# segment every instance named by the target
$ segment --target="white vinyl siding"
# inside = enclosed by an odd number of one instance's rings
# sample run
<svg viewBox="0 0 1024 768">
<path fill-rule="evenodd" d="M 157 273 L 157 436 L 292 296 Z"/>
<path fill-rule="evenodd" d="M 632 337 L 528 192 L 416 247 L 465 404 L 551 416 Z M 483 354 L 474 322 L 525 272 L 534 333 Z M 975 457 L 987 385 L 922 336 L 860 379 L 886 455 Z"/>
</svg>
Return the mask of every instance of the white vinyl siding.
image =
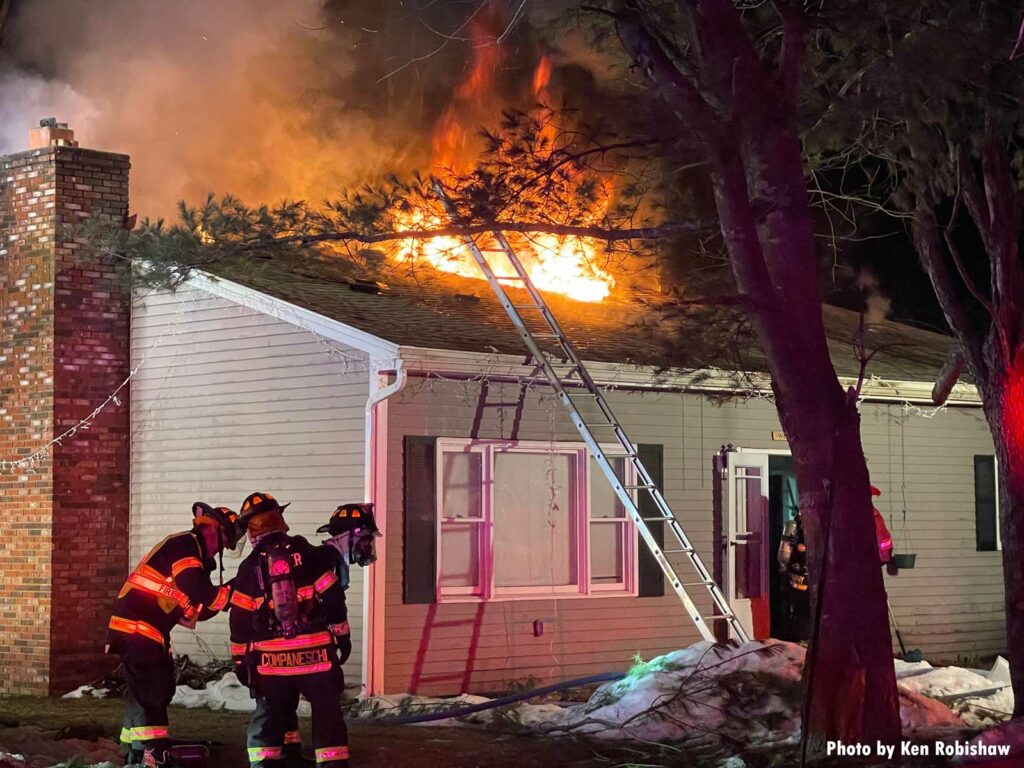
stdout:
<svg viewBox="0 0 1024 768">
<path fill-rule="evenodd" d="M 141 365 L 131 385 L 132 443 L 131 512 L 131 556 L 133 564 L 164 536 L 190 527 L 190 504 L 198 499 L 237 510 L 246 494 L 262 489 L 291 504 L 285 515 L 292 532 L 316 543 L 323 537 L 315 532 L 339 503 L 364 500 L 365 407 L 370 384 L 365 354 L 322 339 L 301 328 L 191 288 L 172 293 L 153 293 L 136 299 L 132 319 L 132 366 Z M 200 624 L 195 633 L 178 628 L 173 635 L 175 651 L 201 659 L 229 657 L 225 617 Z M 347 601 L 355 648 L 346 668 L 349 684 L 360 682 L 363 570 L 354 566 Z M 232 577 L 239 558 L 228 553 L 224 560 L 226 579 Z"/>
</svg>

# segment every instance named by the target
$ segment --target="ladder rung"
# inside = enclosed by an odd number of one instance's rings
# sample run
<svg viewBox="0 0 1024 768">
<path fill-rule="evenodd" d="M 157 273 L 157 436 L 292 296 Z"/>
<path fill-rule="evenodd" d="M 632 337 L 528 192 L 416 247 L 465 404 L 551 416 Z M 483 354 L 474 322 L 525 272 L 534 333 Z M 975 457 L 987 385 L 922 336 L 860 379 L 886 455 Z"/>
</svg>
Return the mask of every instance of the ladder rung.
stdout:
<svg viewBox="0 0 1024 768">
<path fill-rule="evenodd" d="M 726 620 L 730 621 L 736 618 L 735 614 L 729 613 L 731 614 L 721 614 L 705 617 L 705 620 L 714 621 Z"/>
<path fill-rule="evenodd" d="M 677 554 L 682 553 L 689 554 L 695 551 L 693 548 L 684 548 L 682 549 L 671 549 L 673 550 L 664 549 L 662 550 L 663 554 Z"/>
<path fill-rule="evenodd" d="M 532 309 L 543 310 L 543 307 L 534 303 L 529 304 L 511 305 L 516 309 Z"/>
<path fill-rule="evenodd" d="M 622 487 L 627 490 L 649 489 L 654 489 L 658 486 L 652 483 L 652 484 L 625 485 Z"/>
<path fill-rule="evenodd" d="M 668 516 L 659 516 L 657 517 L 650 517 L 640 518 L 646 522 L 662 522 L 674 519 Z"/>
<path fill-rule="evenodd" d="M 682 587 L 690 587 L 699 586 L 710 587 L 715 585 L 714 580 L 704 580 L 706 581 L 686 582 L 682 583 Z"/>
</svg>

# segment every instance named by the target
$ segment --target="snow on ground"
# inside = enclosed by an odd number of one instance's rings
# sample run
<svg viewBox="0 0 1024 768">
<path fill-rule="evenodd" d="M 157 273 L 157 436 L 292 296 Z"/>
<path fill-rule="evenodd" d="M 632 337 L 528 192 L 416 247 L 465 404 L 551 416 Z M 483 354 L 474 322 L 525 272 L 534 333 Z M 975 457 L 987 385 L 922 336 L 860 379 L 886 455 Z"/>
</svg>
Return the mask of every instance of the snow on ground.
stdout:
<svg viewBox="0 0 1024 768">
<path fill-rule="evenodd" d="M 800 682 L 806 649 L 796 644 L 768 640 L 723 648 L 704 641 L 646 662 L 638 662 L 623 679 L 601 685 L 585 704 L 511 704 L 481 712 L 434 721 L 428 724 L 468 726 L 502 721 L 514 723 L 540 734 L 584 733 L 607 739 L 639 739 L 697 746 L 721 744 L 750 747 L 791 744 L 799 738 L 801 690 Z M 1014 706 L 1005 661 L 1000 658 L 992 672 L 896 661 L 896 671 L 900 689 L 900 712 L 905 735 L 965 726 L 988 727 L 1004 720 Z M 460 709 L 489 701 L 482 697 L 466 695 L 446 699 L 399 694 L 363 699 L 354 706 L 349 716 L 381 719 Z M 173 704 L 250 712 L 256 704 L 232 672 L 201 690 L 178 685 Z M 105 694 L 83 687 L 68 697 Z M 300 714 L 309 715 L 308 702 L 301 702 Z"/>
<path fill-rule="evenodd" d="M 521 703 L 504 708 L 500 716 L 543 734 L 585 733 L 607 739 L 642 739 L 651 741 L 710 745 L 724 742 L 749 746 L 791 744 L 798 739 L 800 720 L 800 682 L 805 650 L 799 645 L 779 642 L 753 643 L 725 648 L 702 642 L 637 665 L 623 679 L 603 685 L 583 704 L 565 706 Z M 456 699 L 433 699 L 405 694 L 372 698 L 359 703 L 357 716 L 391 717 L 461 708 L 487 700 L 464 695 Z M 901 690 L 900 708 L 905 731 L 908 735 L 920 730 L 963 726 L 962 721 L 945 706 L 912 691 Z M 433 721 L 431 725 L 452 725 L 494 721 L 494 711 L 485 711 L 464 717 Z"/>
<path fill-rule="evenodd" d="M 203 689 L 196 689 L 183 685 L 176 686 L 176 691 L 171 703 L 190 708 L 208 707 L 213 710 L 226 710 L 242 712 L 251 712 L 255 710 L 255 701 L 251 696 L 248 688 L 241 684 L 233 672 L 228 672 L 220 680 L 210 683 Z"/>
<path fill-rule="evenodd" d="M 1006 661 L 1000 656 L 992 670 L 987 672 L 956 667 L 933 667 L 926 661 L 911 663 L 896 660 L 896 672 L 899 685 L 904 689 L 920 693 L 944 703 L 961 716 L 969 726 L 980 728 L 991 727 L 1008 719 L 1013 710 L 1014 700 Z"/>
</svg>

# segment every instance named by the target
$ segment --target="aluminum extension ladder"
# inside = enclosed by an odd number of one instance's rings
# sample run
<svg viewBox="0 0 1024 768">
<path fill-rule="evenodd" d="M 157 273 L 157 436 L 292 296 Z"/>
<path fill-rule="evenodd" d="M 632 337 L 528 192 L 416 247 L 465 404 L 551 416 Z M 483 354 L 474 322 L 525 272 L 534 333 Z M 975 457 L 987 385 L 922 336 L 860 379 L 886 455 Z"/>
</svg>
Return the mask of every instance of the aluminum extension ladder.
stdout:
<svg viewBox="0 0 1024 768">
<path fill-rule="evenodd" d="M 566 336 L 506 238 L 501 232 L 494 232 L 493 236 L 499 247 L 495 249 L 481 249 L 471 235 L 464 235 L 463 239 L 536 362 L 541 366 L 546 377 L 585 443 L 592 457 L 596 460 L 697 629 L 705 640 L 715 642 L 716 638 L 707 621 L 727 621 L 735 639 L 746 642 L 749 637 L 731 608 L 725 595 L 716 583 L 639 457 L 638 452 L 585 367 L 574 346 Z M 538 335 L 530 331 L 519 310 L 537 311 L 550 330 L 539 337 L 557 342 L 567 362 L 553 361 L 538 343 Z M 687 587 L 700 587 L 708 592 L 718 613 L 705 620 L 687 591 Z M 518 276 L 497 278 L 483 251 L 505 254 Z M 662 549 L 648 527 L 647 522 L 663 522 L 673 534 L 679 548 Z M 638 480 L 637 485 L 623 485 L 608 458 L 623 458 L 631 464 Z M 668 555 L 684 554 L 699 580 L 685 583 L 669 561 Z M 611 430 L 624 453 L 606 454 L 594 436 L 594 428 Z M 521 283 L 533 301 L 527 304 L 513 304 L 501 280 L 513 280 Z M 603 421 L 588 425 L 576 404 L 575 397 L 584 397 L 595 403 Z M 632 492 L 649 493 L 658 511 L 658 516 L 643 518 Z M 561 380 L 574 374 L 578 376 L 584 392 L 570 396 Z M 455 210 L 441 185 L 435 181 L 434 188 L 448 214 L 455 220 Z M 555 370 L 555 365 L 568 368 L 560 372 Z"/>
</svg>

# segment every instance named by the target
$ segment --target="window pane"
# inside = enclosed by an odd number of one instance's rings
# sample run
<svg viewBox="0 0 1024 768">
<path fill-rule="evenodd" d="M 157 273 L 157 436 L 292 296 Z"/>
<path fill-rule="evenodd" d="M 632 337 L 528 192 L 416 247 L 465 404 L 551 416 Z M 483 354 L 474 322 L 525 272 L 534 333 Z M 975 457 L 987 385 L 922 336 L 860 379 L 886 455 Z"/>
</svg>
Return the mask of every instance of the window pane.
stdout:
<svg viewBox="0 0 1024 768">
<path fill-rule="evenodd" d="M 441 526 L 441 562 L 440 577 L 441 587 L 479 587 L 479 523 L 448 523 Z"/>
<path fill-rule="evenodd" d="M 595 459 L 590 459 L 589 465 L 590 471 L 589 475 L 591 518 L 622 518 L 626 516 L 625 510 L 604 473 Z M 621 458 L 609 461 L 621 483 L 624 477 L 625 460 Z"/>
<path fill-rule="evenodd" d="M 591 573 L 591 582 L 595 584 L 623 582 L 623 561 L 624 525 L 620 523 L 591 523 L 590 527 Z"/>
<path fill-rule="evenodd" d="M 575 457 L 567 454 L 496 452 L 494 462 L 494 582 L 496 587 L 563 586 L 577 583 L 574 508 L 576 494 L 573 485 L 575 474 Z"/>
<path fill-rule="evenodd" d="M 479 518 L 482 514 L 482 496 L 483 490 L 482 467 L 482 453 L 445 452 L 443 456 L 442 467 L 443 506 L 442 518 Z"/>
</svg>

